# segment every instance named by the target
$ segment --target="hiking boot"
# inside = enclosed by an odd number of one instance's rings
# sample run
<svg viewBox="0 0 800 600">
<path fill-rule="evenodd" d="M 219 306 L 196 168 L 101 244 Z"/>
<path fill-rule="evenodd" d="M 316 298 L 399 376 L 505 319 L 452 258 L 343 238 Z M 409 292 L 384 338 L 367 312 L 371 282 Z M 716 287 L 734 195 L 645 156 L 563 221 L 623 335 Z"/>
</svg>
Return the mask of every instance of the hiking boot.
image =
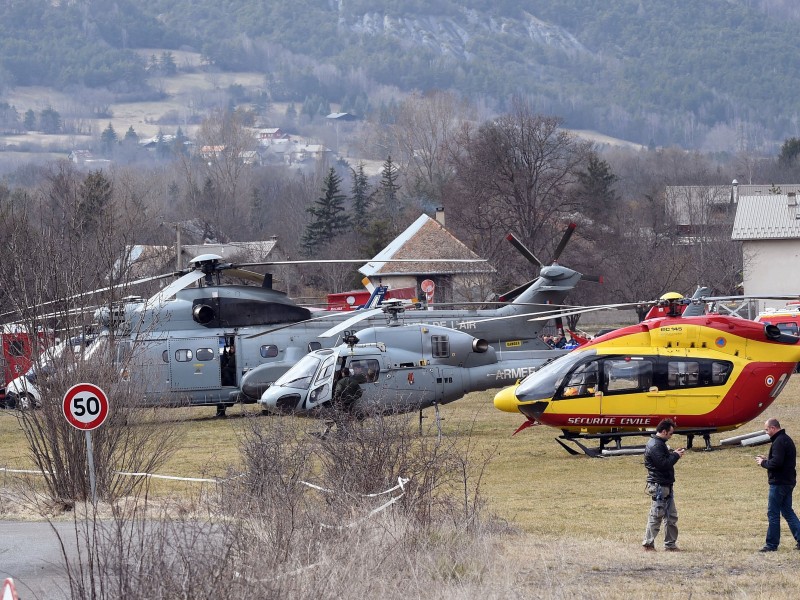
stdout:
<svg viewBox="0 0 800 600">
<path fill-rule="evenodd" d="M 769 545 L 765 545 L 758 551 L 761 552 L 773 552 L 777 551 L 777 548 L 768 546 Z"/>
<path fill-rule="evenodd" d="M 680 552 L 681 550 L 679 547 L 675 546 L 671 547 L 665 547 L 665 551 L 670 552 Z"/>
<path fill-rule="evenodd" d="M 656 549 L 653 544 L 649 545 L 645 544 L 642 546 L 643 551 L 648 552 L 656 551 Z"/>
</svg>

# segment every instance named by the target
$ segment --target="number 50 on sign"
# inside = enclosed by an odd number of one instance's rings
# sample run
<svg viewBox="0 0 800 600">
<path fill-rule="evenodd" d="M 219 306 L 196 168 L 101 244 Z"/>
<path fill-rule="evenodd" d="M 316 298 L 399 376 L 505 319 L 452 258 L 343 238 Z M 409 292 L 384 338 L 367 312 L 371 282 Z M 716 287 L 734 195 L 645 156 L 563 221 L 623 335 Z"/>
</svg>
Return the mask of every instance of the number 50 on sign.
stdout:
<svg viewBox="0 0 800 600">
<path fill-rule="evenodd" d="M 80 383 L 70 388 L 63 397 L 63 411 L 67 421 L 77 429 L 87 431 L 97 428 L 103 423 L 108 415 L 108 400 L 106 394 L 96 385 L 89 383 Z"/>
</svg>

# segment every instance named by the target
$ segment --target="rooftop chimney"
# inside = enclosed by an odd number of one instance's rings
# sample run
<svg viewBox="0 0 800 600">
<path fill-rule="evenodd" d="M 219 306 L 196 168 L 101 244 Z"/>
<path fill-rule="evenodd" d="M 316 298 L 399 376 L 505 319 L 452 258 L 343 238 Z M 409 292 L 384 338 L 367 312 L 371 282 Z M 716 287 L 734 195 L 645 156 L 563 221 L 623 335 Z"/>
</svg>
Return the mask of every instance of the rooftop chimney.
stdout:
<svg viewBox="0 0 800 600">
<path fill-rule="evenodd" d="M 437 207 L 436 209 L 435 218 L 438 223 L 443 227 L 445 227 L 445 218 L 444 207 Z"/>
</svg>

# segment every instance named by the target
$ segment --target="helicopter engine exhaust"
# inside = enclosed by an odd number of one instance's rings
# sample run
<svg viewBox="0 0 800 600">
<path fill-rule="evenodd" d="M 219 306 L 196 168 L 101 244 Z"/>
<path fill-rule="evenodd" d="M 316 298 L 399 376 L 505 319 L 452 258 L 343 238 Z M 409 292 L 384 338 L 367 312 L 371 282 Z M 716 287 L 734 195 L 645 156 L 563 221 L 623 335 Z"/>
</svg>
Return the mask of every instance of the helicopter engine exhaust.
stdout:
<svg viewBox="0 0 800 600">
<path fill-rule="evenodd" d="M 215 315 L 215 311 L 211 306 L 204 304 L 197 304 L 192 310 L 192 315 L 195 322 L 202 324 L 206 324 L 210 322 L 214 319 Z"/>
<path fill-rule="evenodd" d="M 488 351 L 489 344 L 486 340 L 482 339 L 474 339 L 472 343 L 472 348 L 474 352 L 479 353 L 484 353 Z"/>
<path fill-rule="evenodd" d="M 796 344 L 800 341 L 800 337 L 781 331 L 777 325 L 771 324 L 765 324 L 765 337 L 769 340 L 775 341 L 780 343 L 793 345 Z"/>
</svg>

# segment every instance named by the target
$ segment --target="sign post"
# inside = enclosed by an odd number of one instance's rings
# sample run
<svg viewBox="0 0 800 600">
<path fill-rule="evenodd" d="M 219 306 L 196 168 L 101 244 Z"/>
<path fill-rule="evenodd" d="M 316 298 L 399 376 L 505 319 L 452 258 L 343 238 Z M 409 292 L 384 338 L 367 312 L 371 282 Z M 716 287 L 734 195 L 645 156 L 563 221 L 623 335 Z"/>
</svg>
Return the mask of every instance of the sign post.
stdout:
<svg viewBox="0 0 800 600">
<path fill-rule="evenodd" d="M 91 432 L 102 424 L 108 416 L 109 406 L 106 394 L 96 385 L 89 383 L 80 383 L 71 387 L 65 394 L 63 400 L 63 413 L 68 422 L 75 428 L 85 431 L 87 451 L 87 457 L 91 491 L 92 503 L 96 505 L 96 483 Z"/>
</svg>

